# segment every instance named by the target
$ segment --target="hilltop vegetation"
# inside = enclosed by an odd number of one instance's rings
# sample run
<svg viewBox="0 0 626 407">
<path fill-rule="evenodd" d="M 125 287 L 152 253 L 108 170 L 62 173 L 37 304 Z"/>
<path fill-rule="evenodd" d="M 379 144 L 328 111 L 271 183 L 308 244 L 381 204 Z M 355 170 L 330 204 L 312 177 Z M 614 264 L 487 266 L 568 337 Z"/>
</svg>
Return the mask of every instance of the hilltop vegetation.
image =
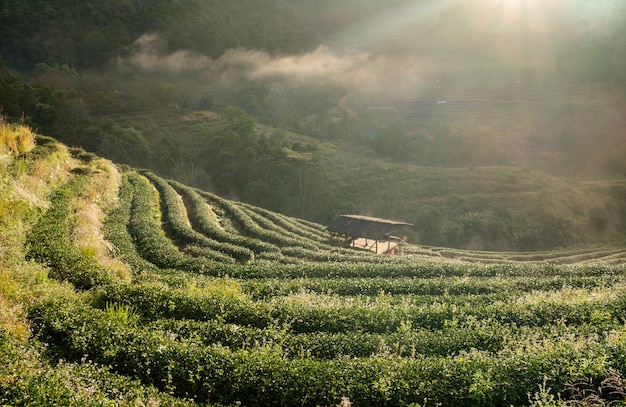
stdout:
<svg viewBox="0 0 626 407">
<path fill-rule="evenodd" d="M 326 233 L 322 225 L 272 212 L 125 166 L 119 166 L 81 149 L 71 149 L 24 126 L 1 124 L 0 129 L 0 305 L 0 403 L 11 405 L 267 405 L 420 405 L 443 404 L 451 406 L 570 405 L 611 405 L 626 398 L 625 383 L 624 279 L 625 249 L 607 246 L 554 252 L 513 253 L 479 252 L 404 245 L 401 256 L 384 256 L 345 247 Z"/>
</svg>

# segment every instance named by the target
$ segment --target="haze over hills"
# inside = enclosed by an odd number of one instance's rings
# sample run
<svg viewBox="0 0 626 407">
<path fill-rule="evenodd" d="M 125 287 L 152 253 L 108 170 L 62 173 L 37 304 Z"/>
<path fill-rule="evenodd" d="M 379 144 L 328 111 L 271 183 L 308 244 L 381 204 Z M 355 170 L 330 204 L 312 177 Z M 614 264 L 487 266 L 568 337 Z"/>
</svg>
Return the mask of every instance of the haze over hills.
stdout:
<svg viewBox="0 0 626 407">
<path fill-rule="evenodd" d="M 106 0 L 0 0 L 0 405 L 38 406 L 424 406 L 613 406 L 626 401 L 626 68 L 626 3 L 620 0 L 184 0 Z M 403 221 L 407 241 L 383 256 L 350 246 L 325 228 L 339 214 L 361 214 Z"/>
<path fill-rule="evenodd" d="M 626 56 L 625 6 L 621 2 L 560 0 L 544 4 L 536 0 L 508 1 L 397 1 L 357 0 L 338 3 L 325 1 L 276 2 L 188 2 L 184 4 L 116 2 L 98 8 L 84 2 L 3 4 L 0 52 L 8 67 L 22 70 L 23 78 L 4 70 L 3 112 L 16 120 L 22 115 L 41 132 L 123 163 L 148 168 L 162 175 L 287 214 L 327 223 L 340 213 L 353 212 L 403 220 L 418 225 L 411 238 L 418 243 L 491 249 L 542 249 L 608 241 L 621 237 L 625 225 L 623 179 L 626 172 L 626 101 L 624 95 Z"/>
</svg>

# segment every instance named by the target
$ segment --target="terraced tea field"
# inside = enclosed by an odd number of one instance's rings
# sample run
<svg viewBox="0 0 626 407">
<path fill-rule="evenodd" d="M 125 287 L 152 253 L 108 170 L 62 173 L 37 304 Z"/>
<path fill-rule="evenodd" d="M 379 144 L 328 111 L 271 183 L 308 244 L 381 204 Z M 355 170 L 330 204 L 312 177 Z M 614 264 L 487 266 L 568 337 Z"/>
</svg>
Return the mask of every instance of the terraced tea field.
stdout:
<svg viewBox="0 0 626 407">
<path fill-rule="evenodd" d="M 0 319 L 0 366 L 0 402 L 7 404 L 86 404 L 115 405 L 374 406 L 406 406 L 615 405 L 626 400 L 626 299 L 625 248 L 608 246 L 535 253 L 491 253 L 405 245 L 401 256 L 383 256 L 342 246 L 321 225 L 285 216 L 170 181 L 152 173 L 114 165 L 92 155 L 40 139 L 36 148 L 6 155 L 2 162 L 2 235 L 0 300 L 23 312 Z M 21 369 L 14 358 L 27 354 L 29 369 Z M 29 329 L 21 337 L 12 321 Z M 59 378 L 66 370 L 73 380 Z"/>
</svg>

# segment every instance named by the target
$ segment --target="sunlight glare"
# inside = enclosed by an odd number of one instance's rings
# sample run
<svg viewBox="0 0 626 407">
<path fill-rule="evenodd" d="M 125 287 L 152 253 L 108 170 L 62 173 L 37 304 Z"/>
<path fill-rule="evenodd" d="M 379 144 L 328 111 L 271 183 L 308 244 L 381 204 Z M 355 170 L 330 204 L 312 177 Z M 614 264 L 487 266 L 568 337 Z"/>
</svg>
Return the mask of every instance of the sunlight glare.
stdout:
<svg viewBox="0 0 626 407">
<path fill-rule="evenodd" d="M 553 8 L 554 4 L 540 0 L 483 0 L 474 3 L 476 8 L 472 22 L 474 28 L 479 31 L 498 33 L 527 32 L 543 32 L 551 30 L 550 19 L 553 12 Z"/>
</svg>

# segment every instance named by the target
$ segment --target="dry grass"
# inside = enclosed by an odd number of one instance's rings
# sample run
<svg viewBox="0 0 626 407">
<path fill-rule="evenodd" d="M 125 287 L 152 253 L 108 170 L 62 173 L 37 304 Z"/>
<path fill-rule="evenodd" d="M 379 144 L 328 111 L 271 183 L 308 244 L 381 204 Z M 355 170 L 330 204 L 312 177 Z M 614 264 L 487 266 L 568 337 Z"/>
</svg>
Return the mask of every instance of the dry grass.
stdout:
<svg viewBox="0 0 626 407">
<path fill-rule="evenodd" d="M 28 126 L 20 125 L 10 125 L 0 121 L 0 155 L 7 155 L 16 156 L 22 153 L 32 150 L 35 146 L 35 135 Z"/>
<path fill-rule="evenodd" d="M 114 248 L 110 242 L 106 241 L 102 233 L 104 213 L 103 209 L 112 207 L 116 203 L 121 176 L 113 164 L 106 160 L 100 159 L 93 163 L 95 170 L 91 173 L 89 186 L 73 204 L 76 218 L 75 226 L 72 233 L 72 239 L 74 243 L 84 254 L 94 256 L 101 265 L 117 277 L 125 281 L 130 281 L 131 272 L 129 266 L 113 257 Z"/>
<path fill-rule="evenodd" d="M 76 160 L 72 158 L 67 147 L 58 143 L 56 150 L 42 159 L 34 162 L 29 173 L 36 179 L 41 179 L 45 181 L 55 177 L 66 177 L 69 172 L 77 166 Z"/>
<path fill-rule="evenodd" d="M 24 238 L 37 218 L 49 205 L 48 197 L 57 185 L 70 177 L 70 170 L 73 164 L 67 152 L 60 148 L 50 156 L 41 156 L 34 160 L 15 161 L 15 157 L 31 150 L 35 147 L 35 134 L 26 126 L 5 124 L 0 118 L 0 155 L 8 166 L 0 168 L 0 327 L 19 340 L 26 340 L 30 334 L 23 308 L 17 302 L 25 302 L 24 279 L 33 279 L 37 276 L 24 260 Z"/>
<path fill-rule="evenodd" d="M 22 341 L 26 340 L 30 333 L 23 310 L 20 306 L 14 303 L 8 298 L 12 293 L 18 289 L 18 285 L 11 277 L 9 273 L 6 269 L 0 269 L 0 327 L 13 335 L 17 340 Z"/>
<path fill-rule="evenodd" d="M 99 189 L 94 192 L 100 206 L 105 210 L 113 206 L 117 203 L 119 188 L 122 177 L 117 168 L 111 161 L 104 159 L 99 159 L 93 162 L 94 171 L 92 178 L 97 181 L 92 184 Z"/>
<path fill-rule="evenodd" d="M 71 170 L 76 166 L 76 162 L 70 155 L 66 147 L 59 144 L 55 152 L 49 155 L 41 157 L 19 168 L 14 175 L 14 179 L 12 183 L 12 194 L 10 199 L 24 202 L 35 207 L 47 208 L 48 203 L 47 200 L 49 195 L 59 184 L 68 180 L 71 176 Z"/>
<path fill-rule="evenodd" d="M 60 145 L 58 149 L 50 155 L 40 156 L 33 160 L 15 160 L 12 154 L 5 154 L 9 166 L 0 169 L 0 261 L 11 262 L 19 261 L 25 236 L 35 219 L 49 207 L 49 196 L 58 185 L 71 177 L 70 171 L 76 163 L 69 155 L 66 148 Z M 7 135 L 7 126 L 0 125 Z"/>
<path fill-rule="evenodd" d="M 23 177 L 15 182 L 9 198 L 10 200 L 23 202 L 25 204 L 30 208 L 41 208 L 45 209 L 49 207 L 49 202 L 46 198 L 46 194 L 49 190 L 49 186 L 45 185 L 41 182 L 38 182 L 33 185 L 29 185 L 33 181 L 32 177 Z"/>
<path fill-rule="evenodd" d="M 55 161 L 47 156 L 38 158 L 34 160 L 16 160 L 15 156 L 21 151 L 25 151 L 34 147 L 34 135 L 26 126 L 11 126 L 0 123 L 0 151 L 9 152 L 3 155 L 8 166 L 0 168 L 0 264 L 10 268 L 23 259 L 23 241 L 32 223 L 49 205 L 48 197 L 55 187 L 70 176 L 69 169 L 70 162 L 61 154 L 54 153 Z"/>
</svg>

